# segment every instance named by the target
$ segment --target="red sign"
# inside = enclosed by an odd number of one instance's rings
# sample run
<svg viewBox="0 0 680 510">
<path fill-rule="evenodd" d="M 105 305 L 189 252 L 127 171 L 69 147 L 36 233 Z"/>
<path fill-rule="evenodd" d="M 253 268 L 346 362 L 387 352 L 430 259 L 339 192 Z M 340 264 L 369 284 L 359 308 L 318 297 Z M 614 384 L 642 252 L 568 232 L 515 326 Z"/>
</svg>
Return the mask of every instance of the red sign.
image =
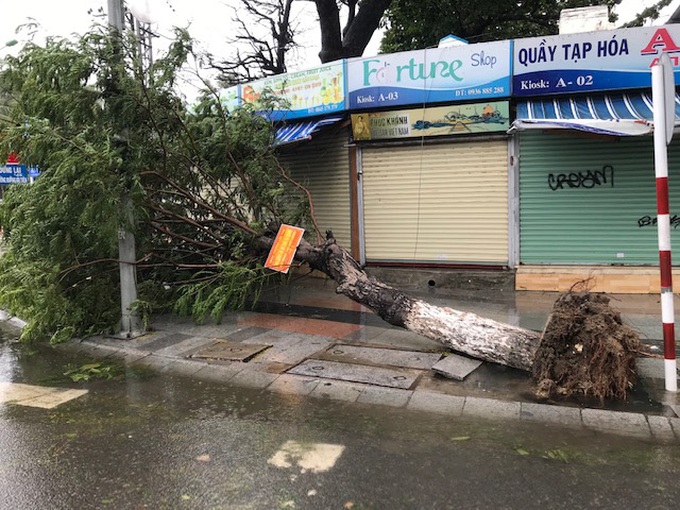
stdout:
<svg viewBox="0 0 680 510">
<path fill-rule="evenodd" d="M 276 238 L 265 263 L 265 267 L 277 271 L 284 273 L 288 272 L 298 246 L 304 233 L 304 229 L 290 225 L 282 224 L 279 229 Z"/>
<path fill-rule="evenodd" d="M 12 152 L 8 154 L 7 164 L 19 164 L 20 162 L 17 154 L 13 152 Z"/>
</svg>

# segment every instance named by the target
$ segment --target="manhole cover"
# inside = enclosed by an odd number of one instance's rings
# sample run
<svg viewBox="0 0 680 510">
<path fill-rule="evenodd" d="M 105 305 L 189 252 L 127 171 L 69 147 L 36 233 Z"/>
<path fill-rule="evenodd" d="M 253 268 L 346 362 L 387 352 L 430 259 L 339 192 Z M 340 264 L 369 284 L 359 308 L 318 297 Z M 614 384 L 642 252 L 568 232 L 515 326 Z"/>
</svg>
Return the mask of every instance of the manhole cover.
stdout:
<svg viewBox="0 0 680 510">
<path fill-rule="evenodd" d="M 428 370 L 441 358 L 441 354 L 435 353 L 427 353 L 415 351 L 356 346 L 343 344 L 333 346 L 327 350 L 324 359 L 332 359 L 333 361 L 363 363 L 378 365 Z"/>
<path fill-rule="evenodd" d="M 416 380 L 419 374 L 417 371 L 397 368 L 381 367 L 376 367 L 331 361 L 309 359 L 287 371 L 292 374 L 333 379 L 370 384 L 394 388 L 409 389 Z"/>
<path fill-rule="evenodd" d="M 259 353 L 272 346 L 265 344 L 246 344 L 224 340 L 220 340 L 190 355 L 191 358 L 204 359 L 211 359 L 246 362 Z"/>
</svg>

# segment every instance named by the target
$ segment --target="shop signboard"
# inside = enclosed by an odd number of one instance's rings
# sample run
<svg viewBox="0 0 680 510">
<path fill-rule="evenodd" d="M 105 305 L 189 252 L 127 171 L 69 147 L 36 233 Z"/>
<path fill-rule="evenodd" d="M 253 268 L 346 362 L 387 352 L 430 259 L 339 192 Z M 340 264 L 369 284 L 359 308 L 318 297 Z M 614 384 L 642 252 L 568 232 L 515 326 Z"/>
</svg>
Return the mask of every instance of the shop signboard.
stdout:
<svg viewBox="0 0 680 510">
<path fill-rule="evenodd" d="M 429 49 L 350 59 L 347 63 L 349 109 L 373 109 L 406 105 L 456 101 L 467 101 L 484 98 L 510 97 L 510 87 L 511 41 L 500 41 L 461 46 Z"/>
<path fill-rule="evenodd" d="M 230 112 L 239 106 L 240 106 L 240 86 L 236 85 L 219 91 L 219 95 L 222 106 L 228 111 Z"/>
<path fill-rule="evenodd" d="M 270 113 L 272 120 L 284 120 L 326 114 L 345 110 L 344 61 L 337 61 L 312 69 L 270 77 L 243 85 L 241 89 L 241 100 L 245 103 L 258 103 L 263 95 L 268 93 L 277 98 L 281 99 L 285 104 Z"/>
<path fill-rule="evenodd" d="M 25 184 L 29 183 L 29 170 L 27 166 L 19 164 L 8 164 L 0 167 L 0 185 L 17 184 Z"/>
<path fill-rule="evenodd" d="M 509 129 L 509 101 L 496 101 L 470 104 L 460 104 L 438 107 L 412 109 L 384 112 L 364 112 L 351 115 L 354 141 L 454 135 L 481 133 L 504 132 Z"/>
<path fill-rule="evenodd" d="M 675 68 L 675 83 L 680 82 L 680 25 L 655 26 L 521 39 L 514 40 L 513 61 L 513 96 L 527 96 L 651 87 L 651 67 L 657 63 L 662 52 L 667 53 Z"/>
</svg>

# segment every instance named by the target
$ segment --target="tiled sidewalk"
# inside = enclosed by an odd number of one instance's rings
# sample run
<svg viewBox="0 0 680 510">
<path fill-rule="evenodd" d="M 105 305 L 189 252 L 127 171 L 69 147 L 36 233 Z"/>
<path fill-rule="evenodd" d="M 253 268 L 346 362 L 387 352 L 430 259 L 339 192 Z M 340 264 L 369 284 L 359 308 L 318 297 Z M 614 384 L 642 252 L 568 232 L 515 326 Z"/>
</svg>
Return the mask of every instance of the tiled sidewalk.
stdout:
<svg viewBox="0 0 680 510">
<path fill-rule="evenodd" d="M 295 375 L 287 372 L 307 360 L 323 360 L 336 345 L 372 346 L 421 352 L 442 352 L 442 345 L 386 324 L 364 308 L 343 296 L 335 294 L 331 286 L 315 283 L 304 288 L 279 289 L 263 298 L 263 312 L 227 313 L 222 324 L 195 325 L 191 321 L 170 317 L 158 317 L 154 322 L 155 331 L 136 339 L 93 338 L 67 346 L 97 357 L 113 356 L 134 364 L 150 367 L 161 372 L 281 393 L 322 398 L 367 405 L 383 405 L 412 411 L 438 413 L 452 416 L 544 423 L 548 425 L 621 434 L 649 440 L 680 442 L 680 416 L 677 396 L 666 398 L 652 406 L 645 404 L 646 394 L 637 404 L 633 402 L 608 409 L 590 408 L 585 405 L 546 405 L 528 398 L 532 384 L 525 373 L 485 363 L 463 383 L 437 377 L 429 370 L 420 370 L 414 383 L 406 389 L 305 375 Z M 246 344 L 265 344 L 271 346 L 247 362 L 190 358 L 191 354 L 214 344 L 219 338 Z M 508 305 L 502 303 L 467 300 L 467 304 L 480 316 L 491 310 L 502 316 L 508 314 Z M 536 318 L 546 304 L 537 301 Z"/>
</svg>

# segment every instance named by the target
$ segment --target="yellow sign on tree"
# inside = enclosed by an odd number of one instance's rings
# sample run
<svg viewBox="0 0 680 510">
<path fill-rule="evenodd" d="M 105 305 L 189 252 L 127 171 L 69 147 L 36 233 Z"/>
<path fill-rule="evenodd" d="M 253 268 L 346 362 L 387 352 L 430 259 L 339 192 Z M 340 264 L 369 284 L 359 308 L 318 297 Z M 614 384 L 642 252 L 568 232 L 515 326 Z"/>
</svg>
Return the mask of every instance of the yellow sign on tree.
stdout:
<svg viewBox="0 0 680 510">
<path fill-rule="evenodd" d="M 304 229 L 286 224 L 282 224 L 280 227 L 274 242 L 265 263 L 266 268 L 284 273 L 288 273 L 296 251 L 304 233 Z"/>
</svg>

